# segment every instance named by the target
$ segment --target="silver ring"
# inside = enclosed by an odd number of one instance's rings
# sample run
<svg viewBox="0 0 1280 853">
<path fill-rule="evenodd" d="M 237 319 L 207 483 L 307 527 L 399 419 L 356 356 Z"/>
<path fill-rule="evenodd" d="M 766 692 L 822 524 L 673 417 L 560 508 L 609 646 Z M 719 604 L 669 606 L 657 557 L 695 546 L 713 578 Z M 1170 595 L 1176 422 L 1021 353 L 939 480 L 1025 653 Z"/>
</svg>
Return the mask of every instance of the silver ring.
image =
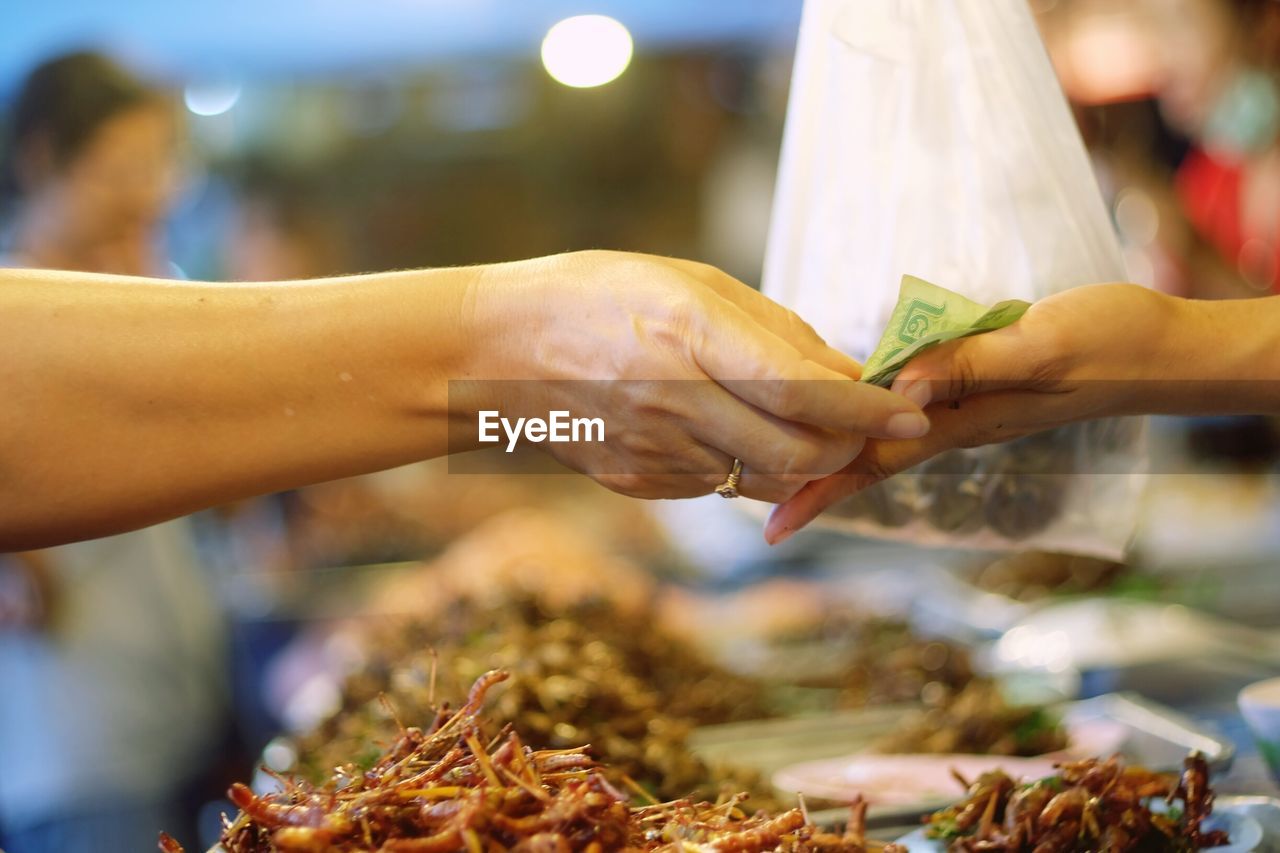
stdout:
<svg viewBox="0 0 1280 853">
<path fill-rule="evenodd" d="M 724 482 L 715 488 L 714 492 L 723 498 L 730 499 L 739 497 L 740 495 L 738 488 L 743 468 L 741 460 L 734 457 L 732 469 Z"/>
</svg>

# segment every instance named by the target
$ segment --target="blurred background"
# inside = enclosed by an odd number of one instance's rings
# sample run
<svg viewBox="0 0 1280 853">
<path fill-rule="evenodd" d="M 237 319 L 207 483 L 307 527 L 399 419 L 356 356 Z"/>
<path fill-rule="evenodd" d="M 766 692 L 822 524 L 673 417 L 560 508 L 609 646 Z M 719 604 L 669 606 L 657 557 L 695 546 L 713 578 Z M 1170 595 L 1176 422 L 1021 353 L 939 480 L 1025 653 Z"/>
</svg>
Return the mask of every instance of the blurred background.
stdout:
<svg viewBox="0 0 1280 853">
<path fill-rule="evenodd" d="M 233 0 L 202 9 L 156 0 L 57 0 L 0 9 L 0 124 L 5 142 L 0 252 L 6 263 L 233 280 L 267 280 L 498 261 L 597 247 L 700 258 L 758 285 L 802 2 L 606 0 L 271 0 Z M 212 843 L 227 781 L 247 776 L 282 729 L 306 730 L 342 702 L 336 678 L 368 663 L 340 628 L 394 590 L 434 575 L 422 563 L 463 544 L 508 542 L 511 528 L 551 544 L 580 537 L 666 583 L 656 606 L 673 632 L 742 662 L 760 651 L 757 634 L 841 635 L 846 610 L 886 612 L 970 644 L 996 637 L 1013 623 L 991 624 L 992 608 L 1038 600 L 1098 588 L 1271 629 L 1279 602 L 1280 500 L 1276 425 L 1263 418 L 1157 423 L 1156 450 L 1190 462 L 1154 479 L 1133 561 L 1120 568 L 1033 558 L 1020 562 L 902 550 L 818 532 L 766 554 L 753 520 L 642 506 L 569 476 L 448 476 L 446 463 L 428 464 L 232 506 L 101 544 L 0 557 L 0 845 L 10 850 L 134 849 L 163 825 L 193 845 Z M 1280 7 L 1274 0 L 1035 0 L 1030 4 L 1090 152 L 1134 281 L 1181 295 L 1208 298 L 1268 296 L 1280 288 Z M 563 583 L 558 544 L 536 558 L 483 551 L 495 563 L 547 565 L 548 585 Z M 1102 681 L 1075 683 L 1072 695 L 1113 687 L 1116 667 L 1099 666 Z M 941 604 L 916 594 L 920 585 L 943 590 Z M 842 589 L 836 616 L 822 589 Z M 1255 655 L 1245 676 L 1273 668 Z M 957 584 L 939 588 L 935 569 Z"/>
</svg>

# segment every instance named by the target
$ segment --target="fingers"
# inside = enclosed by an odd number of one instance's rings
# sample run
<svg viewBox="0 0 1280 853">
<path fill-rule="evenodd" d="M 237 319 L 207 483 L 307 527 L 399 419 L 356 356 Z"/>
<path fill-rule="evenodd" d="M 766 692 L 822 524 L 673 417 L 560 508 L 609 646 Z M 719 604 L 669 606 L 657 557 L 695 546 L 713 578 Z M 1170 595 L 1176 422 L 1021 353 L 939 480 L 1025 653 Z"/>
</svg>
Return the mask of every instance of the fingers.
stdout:
<svg viewBox="0 0 1280 853">
<path fill-rule="evenodd" d="M 917 405 L 887 390 L 856 382 L 844 375 L 804 357 L 795 346 L 764 328 L 737 306 L 727 302 L 724 311 L 702 321 L 701 343 L 694 354 L 702 371 L 743 400 L 777 418 L 830 430 L 887 438 L 914 438 L 928 431 L 928 420 Z"/>
<path fill-rule="evenodd" d="M 735 305 L 772 333 L 793 345 L 802 356 L 848 378 L 857 379 L 861 377 L 861 366 L 855 359 L 833 348 L 806 322 L 794 312 L 775 302 L 757 290 L 739 281 L 713 266 L 675 258 L 667 260 L 673 265 L 696 278 L 725 300 Z"/>
<path fill-rule="evenodd" d="M 713 487 L 723 480 L 735 456 L 743 462 L 744 472 L 739 491 L 745 496 L 777 504 L 790 499 L 807 483 L 841 470 L 857 456 L 866 441 L 861 434 L 816 429 L 776 418 L 744 402 L 718 386 L 708 383 L 717 399 L 711 400 L 701 409 L 699 418 L 689 424 L 690 433 L 704 444 L 723 452 L 729 464 L 713 470 L 719 475 Z"/>
<path fill-rule="evenodd" d="M 865 438 L 855 433 L 821 430 L 778 419 L 751 406 L 714 382 L 680 383 L 678 401 L 638 397 L 630 402 L 637 416 L 626 433 L 619 433 L 611 455 L 582 468 L 608 487 L 635 497 L 670 498 L 706 495 L 726 480 L 736 456 L 745 465 L 738 491 L 742 495 L 776 504 L 792 498 L 806 483 L 842 469 L 860 452 Z M 667 387 L 657 383 L 644 389 L 650 392 Z"/>
<path fill-rule="evenodd" d="M 839 472 L 807 484 L 792 497 L 774 508 L 765 524 L 765 539 L 770 544 L 779 544 L 807 525 L 830 506 L 901 471 L 906 470 L 940 452 L 927 439 L 903 441 L 868 441 L 860 456 Z"/>
<path fill-rule="evenodd" d="M 706 496 L 729 479 L 735 457 L 710 447 L 700 445 L 681 454 L 678 461 L 668 461 L 664 469 L 647 472 L 636 471 L 624 474 L 609 473 L 592 475 L 598 482 L 612 490 L 631 497 L 647 499 L 677 499 Z M 768 475 L 754 469 L 744 461 L 737 487 L 740 496 L 773 503 L 780 503 L 792 497 L 808 482 L 808 478 L 797 476 L 789 478 Z"/>
<path fill-rule="evenodd" d="M 1028 341 L 1022 329 L 1016 323 L 1006 328 L 940 345 L 920 353 L 905 366 L 893 383 L 891 390 L 923 407 L 934 401 L 959 399 L 980 393 L 1012 389 L 1033 390 L 1044 386 L 1046 378 L 1034 356 L 1037 349 L 1036 343 Z"/>
<path fill-rule="evenodd" d="M 808 484 L 793 497 L 775 508 L 766 523 L 765 538 L 771 544 L 777 544 L 804 527 L 830 506 L 897 473 L 910 469 L 944 451 L 1006 441 L 1065 424 L 1075 419 L 1074 404 L 1067 394 L 1030 393 L 1013 391 L 988 393 L 971 399 L 930 407 L 931 429 L 927 435 L 913 440 L 895 441 L 869 440 L 858 457 L 837 473 Z"/>
</svg>

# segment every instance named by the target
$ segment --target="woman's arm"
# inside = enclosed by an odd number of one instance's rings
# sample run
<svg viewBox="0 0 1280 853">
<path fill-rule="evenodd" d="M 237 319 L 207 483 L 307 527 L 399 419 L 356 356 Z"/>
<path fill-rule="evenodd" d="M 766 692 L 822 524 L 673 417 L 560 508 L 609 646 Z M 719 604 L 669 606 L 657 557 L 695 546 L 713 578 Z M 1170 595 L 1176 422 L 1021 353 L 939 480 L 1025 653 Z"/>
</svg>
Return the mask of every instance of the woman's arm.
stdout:
<svg viewBox="0 0 1280 853">
<path fill-rule="evenodd" d="M 85 274 L 8 270 L 0 282 L 0 533 L 0 551 L 114 533 L 241 497 L 382 468 L 444 452 L 448 401 L 441 377 L 479 368 L 460 337 L 473 270 L 386 274 L 363 278 L 267 285 L 221 285 L 154 281 Z"/>
<path fill-rule="evenodd" d="M 125 530 L 246 496 L 367 472 L 476 446 L 458 438 L 482 407 L 517 415 L 547 412 L 547 404 L 603 418 L 615 434 L 606 445 L 557 446 L 555 456 L 620 491 L 650 498 L 705 494 L 727 474 L 734 455 L 747 464 L 743 493 L 765 499 L 784 500 L 808 481 L 842 469 L 860 450 L 864 435 L 920 435 L 928 426 L 918 408 L 897 395 L 854 382 L 859 366 L 828 347 L 794 315 L 712 268 L 683 261 L 607 252 L 588 252 L 510 264 L 273 284 L 201 284 L 53 272 L 0 270 L 0 551 L 37 547 Z M 533 383 L 477 384 L 467 400 L 450 399 L 450 379 L 529 380 Z M 686 380 L 659 384 L 578 382 L 582 380 Z"/>
<path fill-rule="evenodd" d="M 1102 284 L 1068 290 L 1033 305 L 1022 319 L 1005 329 L 954 342 L 923 353 L 905 367 L 892 388 L 926 408 L 932 428 L 926 437 L 904 441 L 869 441 L 862 455 L 837 474 L 810 484 L 774 512 L 765 530 L 770 542 L 782 541 L 837 501 L 946 450 L 1005 441 L 1079 420 L 1121 415 L 1280 414 L 1280 297 L 1214 301 L 1181 299 L 1129 284 Z"/>
</svg>

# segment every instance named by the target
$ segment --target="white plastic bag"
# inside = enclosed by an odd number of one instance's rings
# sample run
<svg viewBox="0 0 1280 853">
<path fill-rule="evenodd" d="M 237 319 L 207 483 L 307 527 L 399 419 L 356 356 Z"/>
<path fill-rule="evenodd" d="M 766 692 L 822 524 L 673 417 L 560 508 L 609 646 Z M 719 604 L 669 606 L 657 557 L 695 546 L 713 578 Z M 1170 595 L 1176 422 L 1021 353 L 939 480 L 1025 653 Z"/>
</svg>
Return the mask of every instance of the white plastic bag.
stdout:
<svg viewBox="0 0 1280 853">
<path fill-rule="evenodd" d="M 986 305 L 1014 297 L 1031 301 L 1080 284 L 1126 279 L 1122 256 L 1084 148 L 1025 0 L 805 0 L 764 273 L 764 291 L 808 320 L 835 346 L 865 360 L 893 311 L 902 274 L 917 275 Z M 1062 550 L 1118 558 L 1133 532 L 1142 480 L 1144 433 L 1141 422 L 1113 422 L 1059 430 L 1049 437 L 962 453 L 933 465 L 945 471 L 941 491 L 960 501 L 938 527 L 939 501 L 925 478 L 902 475 L 825 515 L 823 520 L 861 532 L 935 545 Z M 1000 480 L 1001 470 L 1052 451 L 1052 475 L 1036 488 L 1045 513 L 1011 504 L 1014 523 L 993 525 L 962 517 L 966 499 L 977 513 L 1023 481 Z"/>
</svg>

